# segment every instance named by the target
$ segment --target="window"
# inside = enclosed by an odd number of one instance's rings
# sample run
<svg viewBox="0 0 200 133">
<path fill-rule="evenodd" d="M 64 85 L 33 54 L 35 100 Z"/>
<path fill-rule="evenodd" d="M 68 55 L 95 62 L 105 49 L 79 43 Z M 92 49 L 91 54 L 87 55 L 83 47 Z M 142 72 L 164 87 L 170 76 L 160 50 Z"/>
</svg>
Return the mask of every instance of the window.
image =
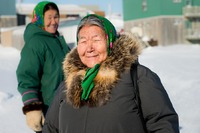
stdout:
<svg viewBox="0 0 200 133">
<path fill-rule="evenodd" d="M 180 0 L 173 0 L 174 3 L 180 3 L 182 1 Z"/>
<path fill-rule="evenodd" d="M 142 9 L 143 11 L 147 11 L 147 1 L 145 0 L 143 0 L 142 5 Z"/>
<path fill-rule="evenodd" d="M 186 5 L 192 5 L 192 1 L 190 0 L 186 0 Z"/>
</svg>

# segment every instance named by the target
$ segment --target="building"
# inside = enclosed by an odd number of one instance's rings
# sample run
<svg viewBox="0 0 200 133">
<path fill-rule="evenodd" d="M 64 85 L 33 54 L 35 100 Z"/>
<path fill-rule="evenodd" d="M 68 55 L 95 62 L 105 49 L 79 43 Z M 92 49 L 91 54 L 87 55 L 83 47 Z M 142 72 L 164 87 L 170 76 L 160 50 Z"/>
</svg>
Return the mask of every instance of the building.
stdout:
<svg viewBox="0 0 200 133">
<path fill-rule="evenodd" d="M 190 4 L 188 5 L 183 8 L 183 12 L 185 24 L 185 39 L 192 43 L 196 43 L 200 44 L 200 6 L 191 6 Z"/>
<path fill-rule="evenodd" d="M 193 7 L 200 6 L 200 0 L 143 0 L 139 1 L 127 0 L 123 0 L 124 26 L 124 30 L 127 31 L 131 32 L 136 33 L 145 41 L 156 40 L 158 43 L 158 45 L 163 45 L 176 44 L 193 42 L 188 40 L 188 34 L 190 34 L 194 32 L 194 28 L 198 27 L 200 20 L 196 14 L 194 17 L 187 17 L 187 18 L 183 15 L 189 10 L 184 10 L 186 6 L 187 7 Z M 195 11 L 199 13 L 200 11 Z"/>
<path fill-rule="evenodd" d="M 121 15 L 112 13 L 106 16 L 105 12 L 101 10 L 100 10 L 98 5 L 85 5 L 77 6 L 79 5 L 61 4 L 57 4 L 60 12 L 60 23 L 58 31 L 63 35 L 66 41 L 71 48 L 76 46 L 76 32 L 78 24 L 83 16 L 87 15 L 88 14 L 97 14 L 101 16 L 107 17 L 113 24 L 116 28 L 117 32 L 121 32 L 124 28 L 123 27 L 124 23 L 123 22 L 123 18 Z M 10 26 L 1 26 L 0 43 L 1 44 L 5 46 L 9 46 L 14 47 L 20 50 L 21 50 L 24 45 L 23 34 L 26 26 L 31 20 L 32 16 L 32 12 L 37 3 L 33 4 L 22 3 L 21 4 L 19 0 L 18 1 L 15 5 L 15 1 L 10 2 L 9 0 L 8 3 L 13 5 L 8 7 L 10 8 L 6 8 L 5 9 L 5 13 L 9 12 L 11 7 L 12 9 L 12 13 L 14 17 L 14 24 L 9 24 L 13 22 L 9 16 L 9 21 L 5 22 L 7 23 L 4 23 Z M 1 0 L 0 5 L 5 5 Z"/>
<path fill-rule="evenodd" d="M 8 1 L 0 1 L 0 44 L 2 41 L 2 37 L 1 39 L 2 32 L 2 28 L 5 27 L 16 26 L 17 22 L 16 21 L 16 15 L 15 4 L 15 0 L 10 0 Z"/>
<path fill-rule="evenodd" d="M 15 25 L 16 25 L 16 15 L 15 4 L 15 0 L 9 0 L 7 1 L 0 1 L 0 27 L 9 27 Z"/>
<path fill-rule="evenodd" d="M 11 2 L 10 1 L 6 2 L 4 2 L 8 4 L 7 8 L 0 8 L 1 13 L 5 14 L 10 12 L 8 11 L 12 11 L 12 15 L 15 17 L 7 16 L 8 20 L 6 20 L 5 16 L 4 18 L 0 17 L 1 26 L 0 43 L 1 44 L 5 46 L 11 46 L 16 48 L 20 50 L 24 45 L 23 35 L 25 28 L 26 25 L 31 21 L 32 13 L 33 10 L 36 5 L 37 4 L 29 4 L 19 3 L 15 4 L 15 0 Z M 94 13 L 96 13 L 91 10 L 77 5 L 59 4 L 57 4 L 60 12 L 60 19 L 61 23 L 59 29 L 61 34 L 63 34 L 66 39 L 67 43 L 72 47 L 74 46 L 74 43 L 76 39 L 75 37 L 75 33 L 77 25 L 77 24 L 80 20 L 78 19 L 88 14 Z M 0 4 L 1 6 L 6 5 L 1 0 Z M 102 14 L 104 14 L 104 12 L 103 12 L 98 11 Z M 14 18 L 14 21 L 11 19 Z M 4 12 L 1 11 L 2 9 Z M 1 23 L 4 22 L 3 24 Z M 12 23 L 15 22 L 14 24 Z"/>
<path fill-rule="evenodd" d="M 64 19 L 73 18 L 71 17 L 75 18 L 84 16 L 88 14 L 94 13 L 93 11 L 83 7 L 81 7 L 77 5 L 61 4 L 57 4 L 59 9 L 60 15 L 61 20 L 66 20 Z M 34 8 L 36 5 L 37 4 L 31 4 L 17 3 L 16 5 L 16 9 L 17 19 L 18 25 L 25 25 L 31 21 L 32 15 L 31 17 L 32 13 L 32 12 Z"/>
</svg>

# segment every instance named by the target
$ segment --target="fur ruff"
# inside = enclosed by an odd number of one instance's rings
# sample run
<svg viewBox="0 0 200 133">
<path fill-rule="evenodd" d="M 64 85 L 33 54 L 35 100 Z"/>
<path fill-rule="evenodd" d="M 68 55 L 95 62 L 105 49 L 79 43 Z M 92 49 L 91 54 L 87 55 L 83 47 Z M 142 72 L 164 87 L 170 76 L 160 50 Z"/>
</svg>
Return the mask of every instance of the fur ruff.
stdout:
<svg viewBox="0 0 200 133">
<path fill-rule="evenodd" d="M 142 41 L 136 36 L 135 35 L 126 33 L 126 34 L 119 35 L 121 36 L 114 42 L 113 48 L 111 52 L 111 55 L 107 57 L 105 61 L 101 63 L 100 69 L 97 75 L 94 80 L 94 82 L 95 86 L 90 94 L 89 99 L 86 101 L 81 100 L 82 89 L 81 84 L 82 81 L 86 72 L 87 68 L 81 61 L 78 55 L 77 48 L 72 49 L 72 50 L 65 58 L 63 63 L 63 67 L 65 78 L 65 85 L 66 91 L 65 89 L 66 94 L 67 102 L 71 104 L 76 108 L 79 108 L 84 105 L 87 105 L 91 107 L 100 106 L 106 104 L 110 98 L 111 90 L 113 89 L 120 78 L 120 74 L 126 70 L 129 70 L 132 63 L 133 63 L 137 60 L 138 56 L 141 52 L 142 47 Z"/>
<path fill-rule="evenodd" d="M 42 110 L 43 105 L 42 102 L 33 102 L 33 103 L 26 105 L 22 108 L 23 113 L 26 115 L 26 113 L 31 112 L 29 111 Z"/>
</svg>

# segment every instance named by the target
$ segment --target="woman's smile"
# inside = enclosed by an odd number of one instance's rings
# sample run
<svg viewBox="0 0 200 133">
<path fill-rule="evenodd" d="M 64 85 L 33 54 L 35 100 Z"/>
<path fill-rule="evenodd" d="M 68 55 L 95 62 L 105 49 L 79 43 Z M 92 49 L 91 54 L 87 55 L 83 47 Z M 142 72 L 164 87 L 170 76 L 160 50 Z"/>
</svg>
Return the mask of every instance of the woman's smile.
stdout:
<svg viewBox="0 0 200 133">
<path fill-rule="evenodd" d="M 86 26 L 82 27 L 79 33 L 78 38 L 78 44 L 77 48 L 79 56 L 83 64 L 90 68 L 94 67 L 97 64 L 99 64 L 107 58 L 107 45 L 106 36 L 104 30 L 97 26 L 91 25 L 93 26 Z"/>
</svg>

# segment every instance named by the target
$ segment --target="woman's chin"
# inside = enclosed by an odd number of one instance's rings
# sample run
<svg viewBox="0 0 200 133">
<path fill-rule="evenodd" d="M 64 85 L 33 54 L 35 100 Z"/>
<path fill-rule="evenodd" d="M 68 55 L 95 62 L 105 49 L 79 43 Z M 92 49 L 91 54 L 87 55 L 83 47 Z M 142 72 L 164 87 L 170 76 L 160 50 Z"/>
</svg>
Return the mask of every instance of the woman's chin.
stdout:
<svg viewBox="0 0 200 133">
<path fill-rule="evenodd" d="M 100 64 L 96 62 L 94 63 L 89 63 L 85 65 L 89 68 L 93 68 L 96 64 Z"/>
</svg>

